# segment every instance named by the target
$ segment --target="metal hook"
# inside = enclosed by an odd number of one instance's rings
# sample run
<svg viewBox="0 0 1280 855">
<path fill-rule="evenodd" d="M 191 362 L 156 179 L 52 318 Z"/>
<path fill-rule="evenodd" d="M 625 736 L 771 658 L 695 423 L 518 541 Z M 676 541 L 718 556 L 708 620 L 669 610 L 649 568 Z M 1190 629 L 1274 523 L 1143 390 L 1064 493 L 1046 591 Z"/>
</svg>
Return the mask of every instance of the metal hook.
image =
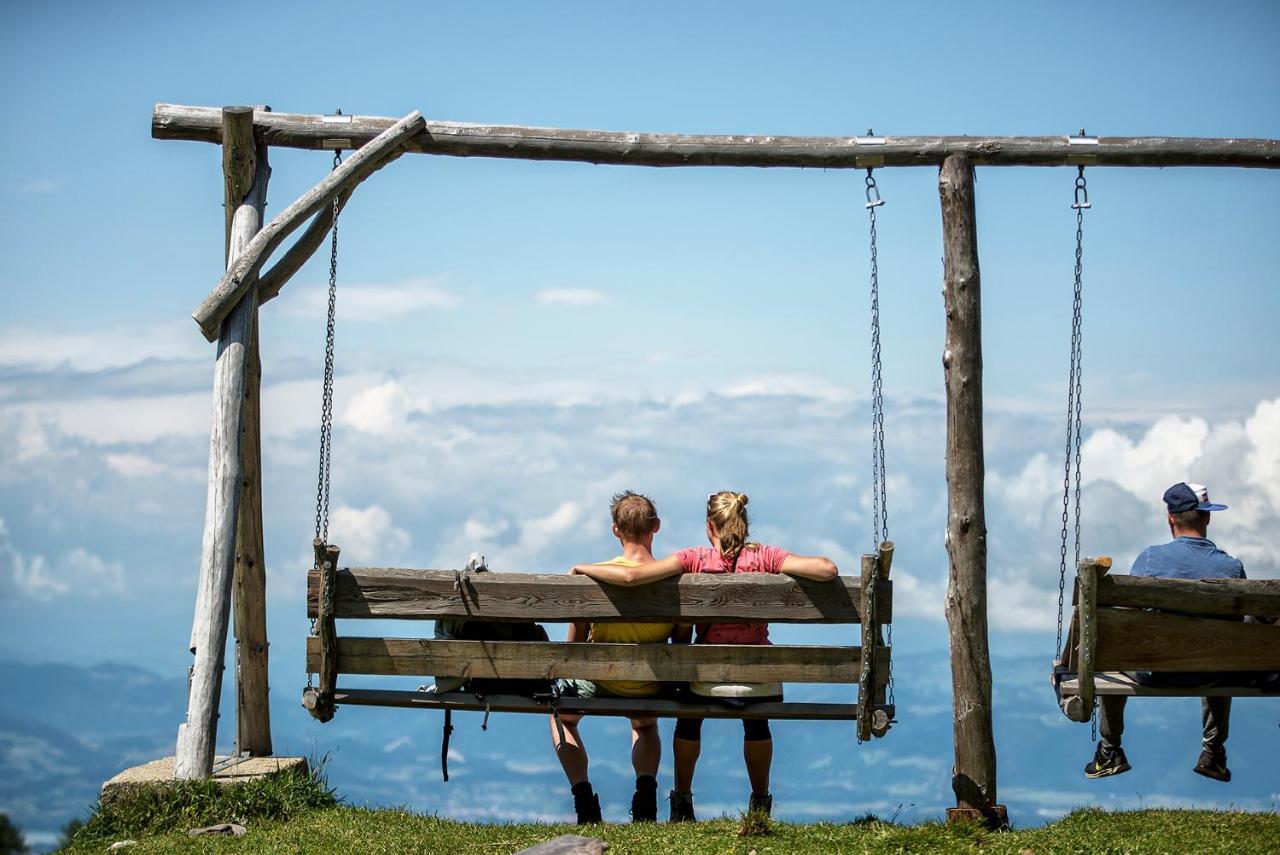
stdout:
<svg viewBox="0 0 1280 855">
<path fill-rule="evenodd" d="M 866 203 L 865 207 L 870 209 L 884 205 L 885 203 L 881 196 L 871 168 L 868 167 L 865 181 L 866 189 Z"/>
<path fill-rule="evenodd" d="M 1089 200 L 1087 186 L 1087 182 L 1084 175 L 1084 165 L 1078 166 L 1078 174 L 1075 182 L 1074 197 L 1074 201 L 1072 208 L 1078 210 L 1091 208 Z"/>
</svg>

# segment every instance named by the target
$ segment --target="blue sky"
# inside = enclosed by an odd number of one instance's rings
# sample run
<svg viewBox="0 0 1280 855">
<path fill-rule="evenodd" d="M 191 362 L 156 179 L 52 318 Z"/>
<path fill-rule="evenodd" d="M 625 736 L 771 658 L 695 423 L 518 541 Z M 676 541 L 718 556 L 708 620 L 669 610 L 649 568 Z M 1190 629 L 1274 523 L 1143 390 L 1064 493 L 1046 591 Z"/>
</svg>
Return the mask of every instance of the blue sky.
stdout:
<svg viewBox="0 0 1280 855">
<path fill-rule="evenodd" d="M 812 134 L 1067 134 L 1280 137 L 1280 16 L 1273 4 L 1074 4 L 1069 11 L 1018 4 L 843 4 L 605 7 L 594 4 L 398 5 L 359 17 L 340 4 L 60 4 L 10 6 L 0 38 L 3 126 L 0 316 L 0 659 L 133 662 L 174 673 L 184 668 L 203 516 L 212 354 L 188 315 L 220 277 L 223 218 L 217 147 L 149 139 L 152 104 L 271 104 L 276 110 L 401 116 L 416 108 L 432 119 L 624 130 Z M 750 492 L 759 536 L 835 557 L 846 570 L 869 544 L 867 229 L 859 171 L 654 169 L 406 156 L 364 184 L 343 215 L 333 533 L 350 560 L 448 567 L 479 547 L 504 569 L 553 570 L 612 550 L 603 513 L 608 494 L 629 487 L 653 493 L 666 520 L 660 550 L 698 542 L 700 496 L 727 486 Z M 1232 507 L 1211 532 L 1257 576 L 1279 577 L 1274 534 L 1280 521 L 1280 350 L 1273 329 L 1280 312 L 1280 174 L 1269 170 L 1096 168 L 1087 172 L 1093 204 L 1085 226 L 1086 551 L 1127 558 L 1163 536 L 1158 495 L 1184 477 L 1205 482 Z M 984 299 L 989 520 L 996 651 L 1052 646 L 1062 431 L 1074 240 L 1069 169 L 980 169 L 977 190 Z M 913 650 L 944 647 L 941 245 L 935 169 L 882 170 L 879 223 L 892 530 L 898 542 L 898 642 Z M 324 262 L 316 259 L 263 311 L 265 492 L 274 684 L 291 692 L 301 667 L 301 580 L 310 539 L 322 350 Z M 278 212 L 330 169 L 326 153 L 273 150 L 268 212 Z"/>
</svg>

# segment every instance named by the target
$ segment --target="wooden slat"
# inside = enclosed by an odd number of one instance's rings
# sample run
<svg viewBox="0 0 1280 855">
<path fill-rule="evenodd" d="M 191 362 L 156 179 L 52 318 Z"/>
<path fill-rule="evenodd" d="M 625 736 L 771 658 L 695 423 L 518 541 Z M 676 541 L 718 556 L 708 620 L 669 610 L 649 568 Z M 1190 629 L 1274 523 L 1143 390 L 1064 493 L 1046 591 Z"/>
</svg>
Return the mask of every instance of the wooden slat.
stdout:
<svg viewBox="0 0 1280 855">
<path fill-rule="evenodd" d="M 1280 617 L 1280 580 L 1255 580 L 1215 579 L 1193 580 L 1127 576 L 1105 576 L 1100 582 L 1097 593 L 1099 606 L 1121 606 L 1162 609 L 1193 613 L 1238 616 Z"/>
<path fill-rule="evenodd" d="M 429 639 L 342 637 L 338 638 L 338 672 L 348 674 L 530 679 L 545 678 L 574 678 L 597 680 L 711 681 L 851 683 L 858 682 L 862 651 L 856 647 L 765 645 L 710 645 L 460 641 Z M 309 636 L 307 647 L 308 670 L 317 670 L 320 662 L 320 639 Z M 882 667 L 888 667 L 889 649 L 880 647 L 875 658 Z"/>
<path fill-rule="evenodd" d="M 1280 670 L 1280 626 L 1243 623 L 1237 621 L 1188 617 L 1136 610 L 1106 608 L 1098 610 L 1098 641 L 1093 665 L 1095 669 L 1113 671 L 1265 671 Z"/>
<path fill-rule="evenodd" d="M 1185 687 L 1153 687 L 1140 684 L 1128 674 L 1121 672 L 1095 673 L 1095 691 L 1097 695 L 1112 695 L 1166 697 L 1274 697 L 1280 695 L 1280 686 L 1266 691 L 1255 687 L 1223 686 L 1205 688 Z M 1059 685 L 1062 696 L 1078 695 L 1080 685 L 1074 675 L 1066 675 Z"/>
<path fill-rule="evenodd" d="M 594 698 L 590 699 L 566 699 L 558 703 L 558 711 L 615 716 L 694 717 L 724 719 L 819 720 L 854 720 L 857 716 L 858 704 L 767 702 L 749 704 L 739 709 L 719 702 L 690 703 L 661 699 Z M 491 695 L 482 700 L 473 694 L 453 693 L 438 696 L 423 692 L 407 691 L 339 688 L 334 696 L 337 704 L 424 709 L 529 713 L 548 715 L 552 708 L 545 702 L 514 695 Z M 892 718 L 895 708 L 886 705 L 878 708 Z"/>
<path fill-rule="evenodd" d="M 706 135 L 548 128 L 432 121 L 409 142 L 408 150 L 429 154 L 465 157 L 474 156 L 664 167 L 685 166 L 720 166 L 850 168 L 881 166 L 939 166 L 948 156 L 965 155 L 977 166 L 1057 166 L 1081 163 L 1121 166 L 1203 166 L 1280 167 L 1280 141 L 1264 139 L 1217 139 L 1162 137 L 1101 137 L 1092 145 L 1070 144 L 1065 134 L 1032 137 L 922 136 L 892 136 L 883 138 L 782 136 L 770 134 Z M 334 125 L 320 115 L 264 112 L 254 115 L 258 131 L 271 145 L 308 149 L 331 148 L 333 138 L 342 137 L 358 147 L 389 127 L 395 119 L 355 115 L 348 124 Z M 152 138 L 218 142 L 222 118 L 216 108 L 163 104 L 154 106 L 152 122 Z"/>
<path fill-rule="evenodd" d="M 346 568 L 337 573 L 335 607 L 337 618 L 394 618 L 427 620 L 445 617 L 556 622 L 677 621 L 858 623 L 861 619 L 861 593 L 858 579 L 844 576 L 828 582 L 817 582 L 776 574 L 690 574 L 636 587 L 610 586 L 585 577 L 562 574 L 488 573 L 469 575 L 461 593 L 455 589 L 455 571 L 388 568 Z M 891 621 L 892 583 L 883 579 L 878 586 L 877 617 L 882 624 Z M 308 579 L 308 616 L 317 615 L 318 580 L 313 570 Z"/>
</svg>

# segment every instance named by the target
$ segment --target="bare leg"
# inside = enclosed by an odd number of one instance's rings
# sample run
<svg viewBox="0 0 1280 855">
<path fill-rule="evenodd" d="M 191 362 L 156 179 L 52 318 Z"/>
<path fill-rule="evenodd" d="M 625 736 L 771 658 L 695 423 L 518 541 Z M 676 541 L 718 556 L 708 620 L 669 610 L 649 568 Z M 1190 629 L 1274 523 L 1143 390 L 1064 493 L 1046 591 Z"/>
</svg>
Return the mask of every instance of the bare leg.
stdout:
<svg viewBox="0 0 1280 855">
<path fill-rule="evenodd" d="M 750 784 L 754 794 L 769 794 L 770 769 L 773 753 L 773 741 L 769 740 L 761 740 L 744 741 L 743 752 Z"/>
<path fill-rule="evenodd" d="M 631 758 L 636 777 L 651 776 L 656 777 L 660 762 L 661 752 L 660 734 L 655 718 L 631 719 L 632 735 L 632 745 Z"/>
<path fill-rule="evenodd" d="M 550 720 L 552 742 L 561 765 L 571 786 L 588 781 L 588 757 L 578 730 L 581 715 L 563 714 L 559 715 L 560 725 L 553 716 Z"/>
<path fill-rule="evenodd" d="M 674 791 L 685 793 L 692 792 L 692 783 L 701 748 L 701 740 L 689 740 L 676 737 L 673 741 L 674 751 Z"/>
</svg>

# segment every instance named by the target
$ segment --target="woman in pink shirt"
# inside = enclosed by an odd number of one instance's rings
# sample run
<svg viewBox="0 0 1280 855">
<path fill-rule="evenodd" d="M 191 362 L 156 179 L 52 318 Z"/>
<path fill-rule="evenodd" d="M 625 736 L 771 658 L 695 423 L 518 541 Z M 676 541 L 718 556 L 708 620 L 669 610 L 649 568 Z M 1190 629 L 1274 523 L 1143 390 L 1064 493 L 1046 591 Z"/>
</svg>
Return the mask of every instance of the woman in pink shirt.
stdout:
<svg viewBox="0 0 1280 855">
<path fill-rule="evenodd" d="M 601 565 L 577 565 L 571 572 L 612 584 L 628 586 L 644 584 L 683 573 L 783 573 L 824 582 L 837 576 L 836 564 L 824 556 L 796 556 L 778 547 L 748 542 L 747 495 L 723 490 L 708 497 L 706 531 L 710 545 L 685 549 L 662 559 L 632 567 Z M 674 741 L 675 787 L 671 793 L 671 821 L 693 820 L 692 781 L 699 754 L 702 718 L 678 718 Z M 768 719 L 743 719 L 745 760 L 752 791 L 748 809 L 770 812 L 769 778 L 773 749 Z M 767 624 L 698 624 L 696 643 L 727 644 L 769 644 Z"/>
</svg>

